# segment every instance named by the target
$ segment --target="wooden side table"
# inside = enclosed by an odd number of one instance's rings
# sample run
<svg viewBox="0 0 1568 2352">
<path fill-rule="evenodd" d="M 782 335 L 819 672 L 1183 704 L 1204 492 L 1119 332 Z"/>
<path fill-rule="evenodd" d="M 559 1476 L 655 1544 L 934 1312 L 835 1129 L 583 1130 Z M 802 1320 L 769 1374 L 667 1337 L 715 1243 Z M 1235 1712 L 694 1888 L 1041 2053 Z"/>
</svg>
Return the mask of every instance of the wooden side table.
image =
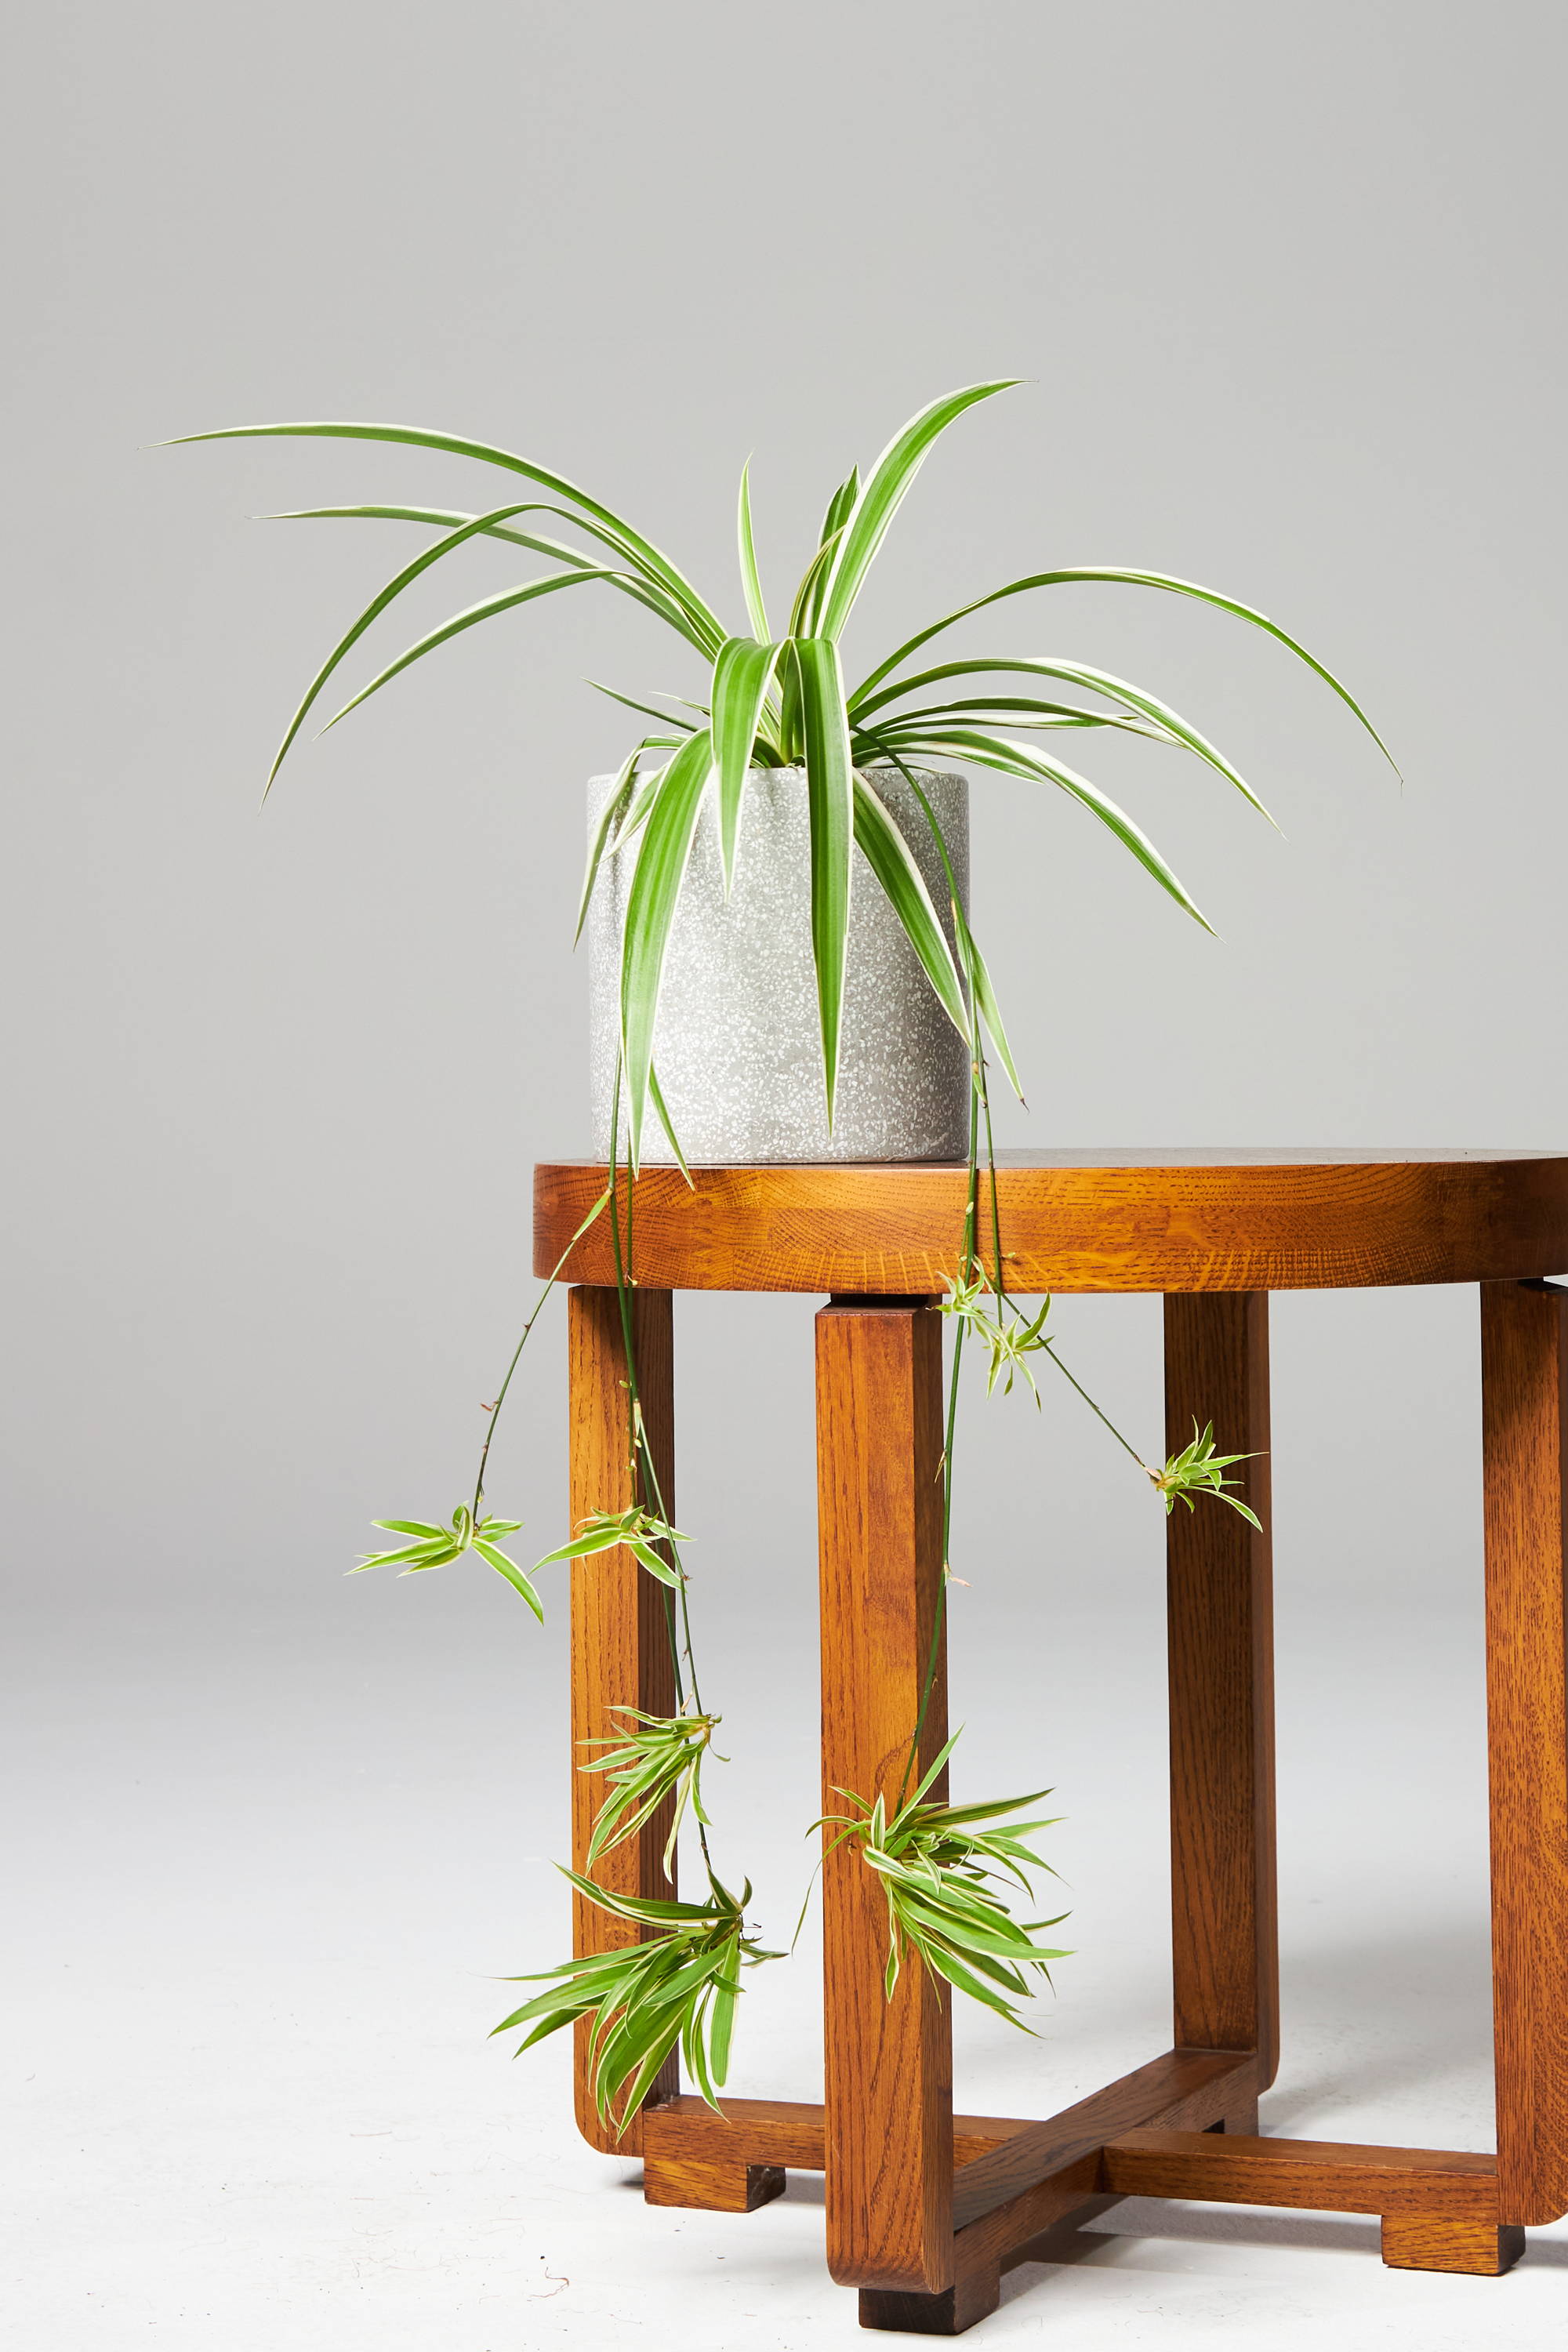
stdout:
<svg viewBox="0 0 1568 2352">
<path fill-rule="evenodd" d="M 952 2116 L 949 2008 L 914 1966 L 884 2000 L 885 1908 L 873 1875 L 845 1848 L 825 1868 L 826 2075 L 823 2105 L 726 2099 L 722 2119 L 665 2075 L 618 2146 L 641 2151 L 649 2201 L 742 2211 L 779 2193 L 788 2166 L 825 2171 L 829 2269 L 858 2290 L 864 2326 L 939 2335 L 961 2332 L 996 2306 L 1000 2273 L 1044 2229 L 1091 2203 L 1132 2194 L 1378 2214 L 1386 2263 L 1497 2275 L 1521 2252 L 1524 2229 L 1568 2213 L 1568 1702 L 1564 1594 L 1568 1436 L 1568 1292 L 1542 1278 L 1568 1269 L 1568 1155 L 1462 1151 L 1167 1151 L 1010 1153 L 1000 1170 L 1001 1234 L 1013 1292 L 1163 1292 L 1169 1444 L 1210 1417 L 1226 1451 L 1254 1452 L 1245 1487 L 1264 1532 L 1215 1507 L 1167 1522 L 1174 2046 L 1121 2081 L 1046 2121 Z M 1278 2020 L 1273 1793 L 1267 1320 L 1268 1291 L 1460 1282 L 1480 1285 L 1498 2149 L 1496 2155 L 1260 2138 L 1256 2102 L 1277 2071 Z M 965 1182 L 962 1168 L 781 1167 L 646 1171 L 637 1187 L 636 1335 L 644 1403 L 667 1499 L 673 1494 L 671 1295 L 678 1288 L 828 1293 L 816 1319 L 824 1788 L 892 1789 L 914 1724 L 940 1580 L 941 1319 L 933 1304 L 956 1260 Z M 573 1738 L 603 1737 L 616 1704 L 668 1711 L 672 1699 L 660 1590 L 621 1552 L 573 1570 Z M 620 1328 L 607 1229 L 601 1222 L 569 1257 L 573 1516 L 630 1506 Z M 548 1274 L 605 1181 L 602 1167 L 571 1162 L 536 1170 L 536 1269 Z M 600 1864 L 607 1883 L 659 1895 L 660 1825 Z M 580 1868 L 599 1785 L 574 1770 L 574 1853 Z M 580 1904 L 580 1952 L 636 1931 Z M 577 2115 L 591 2144 L 610 2147 L 587 2095 L 579 2044 Z M 946 1737 L 943 1673 L 922 1736 L 928 1758 Z"/>
</svg>

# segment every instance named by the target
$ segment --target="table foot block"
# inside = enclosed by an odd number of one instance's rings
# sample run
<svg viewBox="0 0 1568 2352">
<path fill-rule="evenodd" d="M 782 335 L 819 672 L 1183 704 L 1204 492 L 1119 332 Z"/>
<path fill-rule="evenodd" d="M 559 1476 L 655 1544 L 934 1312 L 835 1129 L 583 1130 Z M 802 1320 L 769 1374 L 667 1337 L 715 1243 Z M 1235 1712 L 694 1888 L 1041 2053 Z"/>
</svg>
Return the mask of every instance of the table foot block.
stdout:
<svg viewBox="0 0 1568 2352">
<path fill-rule="evenodd" d="M 1382 2220 L 1382 2259 L 1390 2267 L 1494 2276 L 1506 2273 L 1524 2252 L 1525 2233 L 1521 2227 L 1413 2215 L 1388 2215 Z"/>
<path fill-rule="evenodd" d="M 785 2168 L 764 2163 L 747 2164 L 645 2154 L 644 2195 L 647 2204 L 736 2213 L 752 2211 L 780 2195 L 785 2187 Z"/>
<path fill-rule="evenodd" d="M 980 2266 L 940 2294 L 862 2288 L 859 2294 L 859 2322 L 861 2328 L 948 2337 L 961 2334 L 996 2310 L 1000 2294 L 1000 2265 L 990 2263 Z"/>
</svg>

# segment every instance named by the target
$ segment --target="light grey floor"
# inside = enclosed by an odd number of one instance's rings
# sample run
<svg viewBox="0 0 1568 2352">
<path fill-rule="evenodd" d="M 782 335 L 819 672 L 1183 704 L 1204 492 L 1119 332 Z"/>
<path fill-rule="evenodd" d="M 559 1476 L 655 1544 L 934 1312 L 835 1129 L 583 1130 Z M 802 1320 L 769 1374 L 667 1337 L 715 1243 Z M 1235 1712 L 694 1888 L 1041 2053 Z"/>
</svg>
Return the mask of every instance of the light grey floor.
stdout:
<svg viewBox="0 0 1568 2352">
<path fill-rule="evenodd" d="M 510 1595 L 416 1584 L 324 1583 L 319 1623 L 220 1599 L 175 1621 L 127 1605 L 22 1629 L 20 1866 L 10 1885 L 17 1969 L 6 2007 L 24 2021 L 5 2189 L 13 2340 L 61 2352 L 147 2345 L 245 2352 L 500 2352 L 555 2343 L 785 2350 L 855 2341 L 855 2303 L 823 2271 L 819 2183 L 797 2177 L 782 2203 L 742 2219 L 646 2209 L 632 2165 L 591 2155 L 572 2133 L 563 2053 L 554 2045 L 516 2064 L 485 2036 L 508 1997 L 490 1974 L 546 1964 L 566 1933 L 564 1893 L 543 1857 L 563 1845 L 562 1790 L 526 1793 L 562 1749 L 560 1625 L 531 1643 Z M 1286 2058 L 1264 2114 L 1272 2132 L 1464 2147 L 1491 2144 L 1478 1624 L 1468 1607 L 1398 1612 L 1384 1598 L 1297 1610 L 1282 1606 L 1281 1737 Z M 1145 1611 L 1056 1612 L 1036 1654 L 997 1644 L 982 1676 L 986 1598 L 979 1577 L 954 1681 L 958 1706 L 976 1712 L 969 1790 L 1044 1751 L 1070 1818 L 1054 1836 L 1078 1946 L 1033 2042 L 961 2012 L 957 2082 L 964 2105 L 1043 2115 L 1163 2046 L 1165 1997 L 1157 1580 Z M 1016 2272 L 981 2341 L 1094 2347 L 1338 2345 L 1357 2348 L 1557 2345 L 1568 2309 L 1568 2227 L 1533 2233 L 1524 2264 L 1501 2283 L 1395 2273 L 1380 2265 L 1375 2221 L 1126 2202 L 1064 2247 L 1061 2263 Z M 802 1640 L 764 1623 L 774 1667 L 733 1729 L 725 1820 L 742 1822 L 765 1927 L 785 1937 L 805 1872 L 796 1831 L 810 1817 L 815 1696 Z M 755 1980 L 733 2070 L 741 2091 L 816 2096 L 815 1956 Z"/>
</svg>

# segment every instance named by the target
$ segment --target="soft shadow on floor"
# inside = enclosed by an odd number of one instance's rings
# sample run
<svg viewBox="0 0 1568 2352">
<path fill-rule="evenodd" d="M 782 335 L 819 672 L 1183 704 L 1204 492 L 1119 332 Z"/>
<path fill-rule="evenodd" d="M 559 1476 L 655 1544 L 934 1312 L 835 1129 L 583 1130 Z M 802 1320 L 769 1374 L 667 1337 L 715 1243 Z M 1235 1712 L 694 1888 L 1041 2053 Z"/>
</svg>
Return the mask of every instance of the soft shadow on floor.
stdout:
<svg viewBox="0 0 1568 2352">
<path fill-rule="evenodd" d="M 1341 1943 L 1319 1944 L 1304 1951 L 1286 1949 L 1282 1958 L 1282 2084 L 1268 2095 L 1268 2129 L 1289 2136 L 1295 2115 L 1323 2091 L 1361 2103 L 1452 2074 L 1457 2066 L 1483 2075 L 1490 2070 L 1491 2011 L 1489 1924 L 1483 1912 L 1480 1916 L 1355 1933 Z M 1360 2045 L 1332 2074 L 1310 2084 L 1290 2065 L 1292 2016 L 1312 2021 L 1342 2020 Z"/>
<path fill-rule="evenodd" d="M 1114 2221 L 1076 2216 L 1034 2240 L 1002 2280 L 1002 2302 L 1009 2302 L 1047 2283 L 1041 2274 L 1110 2252 L 1118 2239 L 1160 2240 L 1278 2250 L 1324 2249 L 1381 2260 L 1381 2226 L 1375 2218 L 1289 2213 L 1270 2209 L 1204 2208 L 1129 2198 L 1116 2207 Z M 1533 2267 L 1568 2268 L 1568 2242 L 1529 2233 L 1522 2262 Z"/>
<path fill-rule="evenodd" d="M 1276 2209 L 1193 2206 L 1156 2200 L 1129 2198 L 1114 2206 L 1108 2220 L 1077 2217 L 1030 2243 L 1027 2263 L 1057 2264 L 1107 2251 L 1109 2242 L 1118 2239 L 1158 2240 L 1287 2249 L 1321 2248 L 1381 2256 L 1380 2226 L 1377 2218 L 1288 2212 Z"/>
</svg>

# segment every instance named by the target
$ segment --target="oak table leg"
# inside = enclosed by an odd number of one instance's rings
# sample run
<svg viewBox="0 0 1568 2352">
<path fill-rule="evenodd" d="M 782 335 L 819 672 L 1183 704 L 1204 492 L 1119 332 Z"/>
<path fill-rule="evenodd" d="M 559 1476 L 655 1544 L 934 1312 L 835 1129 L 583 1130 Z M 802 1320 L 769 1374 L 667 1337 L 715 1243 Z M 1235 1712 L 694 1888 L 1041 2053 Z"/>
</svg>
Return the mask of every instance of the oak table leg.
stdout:
<svg viewBox="0 0 1568 2352">
<path fill-rule="evenodd" d="M 1262 1523 L 1261 1532 L 1222 1505 L 1177 1506 L 1167 1521 L 1167 1591 L 1170 1721 L 1174 2041 L 1179 2047 L 1258 2052 L 1258 2090 L 1272 2083 L 1279 2057 L 1275 1830 L 1268 1296 L 1253 1292 L 1169 1295 L 1164 1301 L 1166 1446 L 1176 1453 L 1210 1420 L 1220 1452 L 1250 1454 L 1228 1475 Z M 1230 2131 L 1257 2132 L 1256 2092 L 1224 2121 Z"/>
<path fill-rule="evenodd" d="M 1568 1674 L 1565 1670 L 1565 1511 L 1568 1507 L 1568 1293 L 1542 1283 L 1488 1283 L 1481 1286 L 1489 1729 L 1491 1802 L 1492 1914 L 1499 2210 L 1513 2225 L 1547 2224 L 1568 2211 Z"/>
<path fill-rule="evenodd" d="M 571 1576 L 572 1823 L 574 1868 L 583 1874 L 595 1814 L 607 1790 L 601 1775 L 577 1769 L 590 1753 L 577 1743 L 615 1734 L 617 1706 L 669 1715 L 676 1702 L 665 1589 L 641 1570 L 629 1551 L 622 1549 L 572 1564 Z M 625 1510 L 640 1500 L 631 1452 L 626 1367 L 619 1300 L 613 1289 L 582 1286 L 568 1294 L 571 1526 L 590 1513 Z M 667 1509 L 673 1514 L 673 1363 L 671 1296 L 668 1291 L 636 1289 L 631 1295 L 634 1347 L 644 1419 Z M 663 1897 L 675 1892 L 663 1874 L 661 1855 L 670 1820 L 663 1811 L 636 1838 L 598 1859 L 593 1874 L 598 1883 L 618 1893 Z M 641 2153 L 641 2117 L 632 2117 L 619 2140 L 597 2117 L 587 2074 L 588 2021 L 576 2024 L 575 2097 L 578 2126 L 592 2147 L 610 2152 Z M 616 1918 L 574 1893 L 574 1951 L 577 1955 L 619 1948 L 640 1940 L 635 1924 Z M 650 2101 L 670 2096 L 679 2088 L 677 2063 L 671 2057 L 649 2092 Z"/>
<path fill-rule="evenodd" d="M 896 1803 L 933 1644 L 938 1672 L 921 1740 L 922 1761 L 946 1738 L 945 1650 L 937 1624 L 942 1575 L 942 1325 L 929 1301 L 836 1297 L 816 1318 L 824 1812 L 842 1811 L 841 1788 Z M 891 2001 L 883 1991 L 889 1927 L 884 1895 L 852 1843 L 827 1853 L 823 1874 L 826 2004 L 826 2192 L 828 2268 L 838 2282 L 860 2286 L 863 2325 L 929 2330 L 953 2297 L 951 2029 L 948 2013 L 922 1969 L 906 1962 Z"/>
</svg>

